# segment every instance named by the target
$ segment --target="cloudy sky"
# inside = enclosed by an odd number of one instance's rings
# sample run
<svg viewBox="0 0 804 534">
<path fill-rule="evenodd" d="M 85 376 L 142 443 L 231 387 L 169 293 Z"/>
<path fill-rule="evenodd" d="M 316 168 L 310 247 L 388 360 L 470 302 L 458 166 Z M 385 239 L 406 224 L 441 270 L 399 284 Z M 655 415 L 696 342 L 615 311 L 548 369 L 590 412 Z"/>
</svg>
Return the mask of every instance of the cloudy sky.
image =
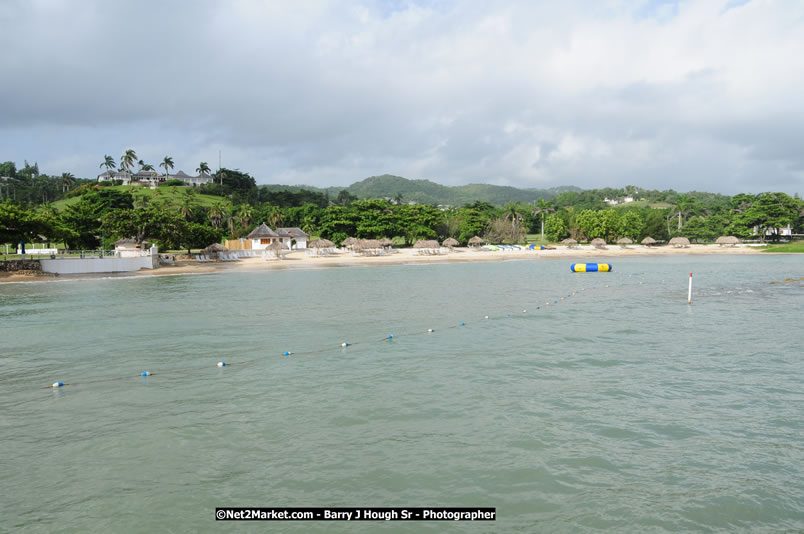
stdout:
<svg viewBox="0 0 804 534">
<path fill-rule="evenodd" d="M 170 154 L 180 169 L 193 173 L 201 160 L 217 169 L 220 150 L 224 166 L 248 171 L 261 183 L 346 185 L 369 176 L 387 173 L 448 184 L 489 183 L 527 187 L 618 187 L 630 184 L 651 188 L 724 192 L 779 190 L 804 193 L 804 2 L 775 0 L 625 1 L 359 0 L 344 1 L 156 0 L 0 0 L 0 161 L 38 162 L 43 173 L 95 177 L 105 153 L 117 158 L 129 147 L 153 166 Z"/>
</svg>

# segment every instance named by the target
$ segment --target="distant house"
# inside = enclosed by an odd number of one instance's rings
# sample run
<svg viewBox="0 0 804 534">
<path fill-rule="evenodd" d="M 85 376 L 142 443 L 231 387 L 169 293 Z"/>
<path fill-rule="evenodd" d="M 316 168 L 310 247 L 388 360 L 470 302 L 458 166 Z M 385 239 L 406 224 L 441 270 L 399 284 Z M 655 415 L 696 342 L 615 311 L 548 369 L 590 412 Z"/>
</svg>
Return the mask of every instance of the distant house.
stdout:
<svg viewBox="0 0 804 534">
<path fill-rule="evenodd" d="M 121 257 L 139 257 L 143 255 L 143 250 L 147 250 L 148 246 L 148 242 L 143 242 L 141 245 L 136 243 L 135 239 L 120 239 L 112 245 L 114 245 L 115 255 Z"/>
<path fill-rule="evenodd" d="M 277 228 L 277 233 L 281 233 L 283 232 L 290 235 L 290 240 L 287 241 L 289 248 L 293 250 L 298 249 L 306 249 L 308 240 L 310 236 L 299 228 L 293 227 L 288 227 L 284 228 Z"/>
<path fill-rule="evenodd" d="M 617 199 L 610 199 L 606 197 L 606 198 L 602 199 L 605 200 L 603 201 L 613 206 L 614 206 L 620 203 L 619 202 Z"/>
<path fill-rule="evenodd" d="M 97 176 L 97 182 L 110 181 L 121 181 L 123 185 L 133 185 L 155 187 L 160 183 L 170 180 L 180 180 L 189 186 L 197 186 L 212 183 L 215 179 L 211 176 L 203 173 L 197 176 L 191 176 L 180 170 L 175 174 L 163 175 L 151 170 L 147 171 L 141 170 L 133 174 L 127 171 L 107 171 Z"/>
<path fill-rule="evenodd" d="M 273 231 L 264 223 L 262 223 L 253 230 L 247 237 L 252 243 L 252 250 L 264 250 L 275 242 L 279 242 L 289 249 L 291 244 L 292 236 L 286 232 L 282 231 Z"/>
<path fill-rule="evenodd" d="M 786 227 L 776 228 L 766 228 L 765 233 L 766 236 L 775 236 L 788 237 L 792 236 L 792 228 L 789 223 Z M 754 225 L 753 230 L 753 235 L 759 235 L 759 227 Z"/>
</svg>

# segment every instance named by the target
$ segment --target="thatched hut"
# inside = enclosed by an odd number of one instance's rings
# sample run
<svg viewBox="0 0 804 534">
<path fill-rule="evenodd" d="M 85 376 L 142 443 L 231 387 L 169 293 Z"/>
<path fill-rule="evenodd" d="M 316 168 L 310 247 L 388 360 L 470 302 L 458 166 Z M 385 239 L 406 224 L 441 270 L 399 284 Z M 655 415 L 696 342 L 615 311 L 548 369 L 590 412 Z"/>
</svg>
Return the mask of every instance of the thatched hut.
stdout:
<svg viewBox="0 0 804 534">
<path fill-rule="evenodd" d="M 442 246 L 452 249 L 454 247 L 459 246 L 459 242 L 455 239 L 450 237 L 446 239 L 442 242 Z"/>
<path fill-rule="evenodd" d="M 631 238 L 624 237 L 617 240 L 617 244 L 624 248 L 629 244 L 633 244 L 633 240 L 629 239 Z"/>
<path fill-rule="evenodd" d="M 567 238 L 563 240 L 560 242 L 568 247 L 566 248 L 572 248 L 578 244 L 577 240 L 571 238 Z"/>
<path fill-rule="evenodd" d="M 203 249 L 203 253 L 212 259 L 213 258 L 217 259 L 220 253 L 229 252 L 229 249 L 218 243 L 214 243 Z"/>
<path fill-rule="evenodd" d="M 655 245 L 656 244 L 656 240 L 649 236 L 646 236 L 641 242 L 642 245 L 647 246 Z"/>
<path fill-rule="evenodd" d="M 479 247 L 484 241 L 483 239 L 476 235 L 475 236 L 469 239 L 467 244 L 471 247 Z"/>
<path fill-rule="evenodd" d="M 605 248 L 606 244 L 605 240 L 601 238 L 594 238 L 590 243 L 590 245 L 596 248 Z"/>
<path fill-rule="evenodd" d="M 684 237 L 674 237 L 669 241 L 669 245 L 670 245 L 676 248 L 687 248 L 690 246 L 690 242 L 688 238 Z"/>
<path fill-rule="evenodd" d="M 722 246 L 727 245 L 732 247 L 740 243 L 740 241 L 737 237 L 733 236 L 722 236 L 716 239 L 716 244 Z"/>
</svg>

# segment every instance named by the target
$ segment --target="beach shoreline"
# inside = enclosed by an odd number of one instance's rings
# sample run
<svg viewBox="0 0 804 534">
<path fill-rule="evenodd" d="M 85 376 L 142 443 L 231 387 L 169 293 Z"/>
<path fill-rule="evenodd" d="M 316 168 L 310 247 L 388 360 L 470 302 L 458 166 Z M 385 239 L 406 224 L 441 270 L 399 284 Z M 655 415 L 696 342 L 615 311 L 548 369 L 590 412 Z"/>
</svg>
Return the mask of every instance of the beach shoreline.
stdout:
<svg viewBox="0 0 804 534">
<path fill-rule="evenodd" d="M 723 247 L 716 245 L 691 245 L 687 248 L 661 247 L 651 247 L 633 245 L 627 247 L 611 246 L 604 248 L 585 246 L 539 250 L 520 249 L 506 250 L 479 250 L 467 248 L 456 248 L 440 254 L 420 254 L 420 249 L 396 249 L 393 253 L 377 256 L 367 256 L 345 252 L 323 256 L 310 255 L 304 250 L 289 252 L 281 259 L 246 258 L 236 262 L 199 263 L 193 260 L 180 260 L 173 265 L 127 273 L 101 273 L 90 275 L 55 276 L 42 274 L 0 273 L 0 283 L 46 281 L 106 278 L 199 274 L 283 269 L 416 264 L 554 259 L 583 260 L 604 262 L 608 260 L 624 257 L 661 257 L 683 255 L 733 255 L 762 254 L 762 248 L 743 245 L 732 247 Z"/>
</svg>

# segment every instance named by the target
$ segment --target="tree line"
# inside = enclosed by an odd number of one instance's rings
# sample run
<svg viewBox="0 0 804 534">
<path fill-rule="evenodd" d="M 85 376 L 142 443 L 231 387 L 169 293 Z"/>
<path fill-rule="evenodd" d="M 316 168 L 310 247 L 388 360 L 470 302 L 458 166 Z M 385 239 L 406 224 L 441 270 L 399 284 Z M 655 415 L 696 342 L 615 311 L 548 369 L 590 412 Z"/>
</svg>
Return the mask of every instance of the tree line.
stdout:
<svg viewBox="0 0 804 534">
<path fill-rule="evenodd" d="M 624 236 L 637 241 L 648 236 L 663 242 L 679 234 L 699 242 L 711 242 L 721 235 L 763 239 L 768 232 L 790 225 L 794 233 L 802 233 L 804 206 L 799 198 L 776 192 L 730 196 L 707 193 L 642 190 L 636 187 L 562 192 L 552 200 L 542 199 L 534 203 L 510 203 L 500 207 L 479 200 L 459 207 L 444 208 L 426 204 L 405 204 L 396 199 L 358 199 L 344 189 L 332 199 L 328 194 L 297 188 L 286 191 L 259 187 L 249 174 L 235 169 L 219 169 L 213 183 L 198 187 L 156 188 L 150 196 L 132 194 L 145 189 L 110 187 L 115 183 L 40 176 L 36 163 L 18 170 L 12 162 L 0 163 L 0 174 L 14 180 L 17 195 L 8 195 L 8 179 L 0 201 L 0 243 L 43 241 L 65 243 L 70 249 L 95 249 L 125 237 L 156 242 L 162 250 L 198 249 L 226 238 L 243 238 L 262 221 L 272 227 L 297 227 L 312 235 L 339 243 L 347 237 L 374 239 L 390 238 L 402 246 L 423 239 L 455 238 L 463 245 L 476 234 L 493 243 L 524 243 L 528 234 L 538 234 L 543 240 L 557 242 L 568 237 L 581 241 L 600 237 L 611 243 Z M 602 199 L 626 195 L 637 196 L 643 201 L 612 207 Z M 130 149 L 121 158 L 122 169 L 144 164 Z M 57 211 L 51 199 L 78 196 L 78 200 Z M 172 166 L 172 158 L 166 156 L 161 165 L 167 173 Z M 203 194 L 219 199 L 210 204 L 199 200 Z M 101 166 L 114 165 L 113 159 L 106 155 Z M 202 161 L 197 171 L 208 172 L 208 166 Z M 52 184 L 45 188 L 35 189 L 38 182 Z"/>
</svg>

